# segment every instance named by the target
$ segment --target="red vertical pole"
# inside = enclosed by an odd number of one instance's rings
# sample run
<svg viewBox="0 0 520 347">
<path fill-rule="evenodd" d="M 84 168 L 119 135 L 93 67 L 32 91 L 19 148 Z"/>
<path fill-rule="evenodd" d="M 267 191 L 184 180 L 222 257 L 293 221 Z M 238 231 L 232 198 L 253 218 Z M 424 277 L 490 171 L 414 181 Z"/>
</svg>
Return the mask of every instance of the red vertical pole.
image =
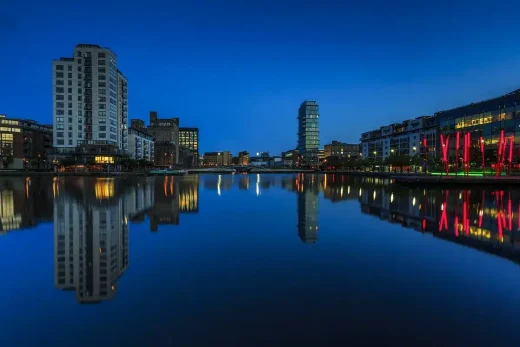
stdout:
<svg viewBox="0 0 520 347">
<path fill-rule="evenodd" d="M 514 143 L 514 136 L 511 136 L 509 139 L 509 174 L 511 174 L 512 164 L 513 153 Z"/>
<path fill-rule="evenodd" d="M 423 144 L 425 155 L 424 159 L 425 161 L 424 163 L 425 173 L 427 173 L 428 158 L 428 154 L 427 141 L 426 135 L 425 133 L 423 140 Z"/>
<path fill-rule="evenodd" d="M 496 167 L 496 176 L 499 176 L 501 159 L 502 150 L 502 146 L 503 140 L 504 132 L 502 129 L 500 132 L 498 147 L 498 151 Z"/>
<path fill-rule="evenodd" d="M 455 155 L 456 158 L 455 161 L 457 172 L 459 165 L 458 164 L 460 159 L 459 157 L 460 139 L 460 133 L 458 130 L 456 133 L 456 138 Z"/>
<path fill-rule="evenodd" d="M 512 214 L 513 216 L 512 209 L 511 192 L 509 192 L 508 203 L 508 215 L 509 229 L 512 233 L 513 230 L 512 227 Z"/>
<path fill-rule="evenodd" d="M 484 148 L 484 142 L 483 137 L 480 137 L 480 146 L 482 161 L 482 169 L 484 175 L 485 169 L 485 165 Z"/>
</svg>

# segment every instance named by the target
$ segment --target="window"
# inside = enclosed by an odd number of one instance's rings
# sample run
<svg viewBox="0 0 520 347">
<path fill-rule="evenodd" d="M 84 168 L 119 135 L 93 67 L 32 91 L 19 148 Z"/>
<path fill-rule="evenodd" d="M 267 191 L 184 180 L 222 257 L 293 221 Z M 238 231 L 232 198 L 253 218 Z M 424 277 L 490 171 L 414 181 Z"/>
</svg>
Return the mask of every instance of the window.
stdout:
<svg viewBox="0 0 520 347">
<path fill-rule="evenodd" d="M 82 131 L 82 125 L 78 125 L 78 131 Z"/>
<path fill-rule="evenodd" d="M 64 136 L 64 132 L 56 132 L 56 136 L 59 138 L 63 138 Z"/>
<path fill-rule="evenodd" d="M 106 95 L 106 89 L 99 89 L 98 92 L 98 94 L 105 95 Z"/>
<path fill-rule="evenodd" d="M 82 85 L 82 81 L 78 81 L 78 87 L 81 87 Z"/>
<path fill-rule="evenodd" d="M 98 60 L 98 65 L 105 65 L 106 63 L 106 61 L 104 60 Z"/>
<path fill-rule="evenodd" d="M 78 118 L 78 123 L 82 124 L 82 118 Z"/>
<path fill-rule="evenodd" d="M 56 100 L 64 100 L 64 95 L 56 95 Z"/>
<path fill-rule="evenodd" d="M 81 118 L 82 114 L 82 110 L 78 110 L 78 116 L 80 116 Z"/>
<path fill-rule="evenodd" d="M 84 57 L 86 58 L 90 58 L 92 56 L 91 53 L 92 52 L 84 52 Z"/>
<path fill-rule="evenodd" d="M 102 132 L 106 131 L 106 126 L 99 126 L 99 131 L 104 131 Z"/>
<path fill-rule="evenodd" d="M 68 121 L 70 124 L 73 120 L 72 117 L 68 117 Z"/>
<path fill-rule="evenodd" d="M 98 58 L 105 58 L 105 53 L 103 52 L 98 52 Z"/>
<path fill-rule="evenodd" d="M 72 71 L 72 65 L 68 65 L 68 71 Z"/>
<path fill-rule="evenodd" d="M 73 143 L 72 144 L 73 140 L 71 138 L 70 140 L 69 138 L 68 143 L 71 147 Z"/>
<path fill-rule="evenodd" d="M 56 108 L 64 108 L 64 103 L 62 102 L 56 102 Z"/>
<path fill-rule="evenodd" d="M 64 117 L 56 117 L 56 122 L 60 123 L 61 121 L 61 123 L 64 121 Z"/>
<path fill-rule="evenodd" d="M 78 74 L 78 79 L 82 79 L 82 74 Z"/>
<path fill-rule="evenodd" d="M 98 105 L 99 109 L 106 109 L 106 105 L 104 104 L 100 104 Z"/>
<path fill-rule="evenodd" d="M 106 80 L 106 75 L 101 74 L 101 75 L 98 76 L 98 79 L 101 80 Z"/>
<path fill-rule="evenodd" d="M 56 110 L 56 115 L 64 115 L 64 110 Z"/>
<path fill-rule="evenodd" d="M 107 123 L 106 122 L 106 118 L 99 118 L 98 121 L 98 123 L 103 124 Z"/>
<path fill-rule="evenodd" d="M 82 138 L 83 135 L 81 131 L 79 134 L 78 132 L 78 138 Z"/>
<path fill-rule="evenodd" d="M 82 67 L 80 66 L 78 66 L 77 69 L 78 72 L 81 72 L 82 71 Z"/>
<path fill-rule="evenodd" d="M 64 78 L 64 73 L 62 72 L 56 72 L 56 78 Z"/>
<path fill-rule="evenodd" d="M 82 101 L 82 96 L 80 95 L 78 95 L 78 101 Z"/>
<path fill-rule="evenodd" d="M 101 117 L 105 117 L 106 115 L 106 111 L 98 111 L 98 116 Z"/>
<path fill-rule="evenodd" d="M 72 132 L 68 132 L 68 137 L 71 138 L 73 137 L 73 133 Z M 69 127 L 71 127 L 70 125 Z"/>
<path fill-rule="evenodd" d="M 56 65 L 56 70 L 63 71 L 64 70 L 64 66 L 62 65 Z"/>
<path fill-rule="evenodd" d="M 68 115 L 71 116 L 72 116 L 72 110 L 69 109 L 68 111 Z"/>
<path fill-rule="evenodd" d="M 92 67 L 85 67 L 84 71 L 87 75 L 88 74 L 92 73 Z"/>
<path fill-rule="evenodd" d="M 100 138 L 106 138 L 106 133 L 99 133 L 98 136 Z"/>
<path fill-rule="evenodd" d="M 105 88 L 106 86 L 106 82 L 98 82 L 98 87 L 100 87 Z"/>
<path fill-rule="evenodd" d="M 98 73 L 106 73 L 106 68 L 104 67 L 98 67 Z"/>
<path fill-rule="evenodd" d="M 71 101 L 72 101 L 72 95 L 68 95 L 68 100 Z"/>
<path fill-rule="evenodd" d="M 64 140 L 62 139 L 58 139 L 57 141 L 57 145 L 64 145 Z"/>
<path fill-rule="evenodd" d="M 81 57 L 82 56 L 82 52 L 81 51 L 77 51 L 76 55 L 77 57 Z"/>
<path fill-rule="evenodd" d="M 72 93 L 72 88 L 68 88 L 68 93 Z"/>
<path fill-rule="evenodd" d="M 69 102 L 68 104 L 68 108 L 72 108 L 72 103 Z"/>
<path fill-rule="evenodd" d="M 59 130 L 63 130 L 64 129 L 64 125 L 62 124 L 56 124 L 56 129 Z"/>
<path fill-rule="evenodd" d="M 68 73 L 68 78 L 71 79 L 72 77 L 72 73 Z"/>
<path fill-rule="evenodd" d="M 63 93 L 64 92 L 64 88 L 62 87 L 56 87 L 56 93 Z"/>
<path fill-rule="evenodd" d="M 68 86 L 72 86 L 72 80 L 68 80 Z"/>
<path fill-rule="evenodd" d="M 56 85 L 64 85 L 64 81 L 62 80 L 56 80 Z"/>
<path fill-rule="evenodd" d="M 104 96 L 99 96 L 98 98 L 98 102 L 106 102 L 106 97 Z"/>
</svg>

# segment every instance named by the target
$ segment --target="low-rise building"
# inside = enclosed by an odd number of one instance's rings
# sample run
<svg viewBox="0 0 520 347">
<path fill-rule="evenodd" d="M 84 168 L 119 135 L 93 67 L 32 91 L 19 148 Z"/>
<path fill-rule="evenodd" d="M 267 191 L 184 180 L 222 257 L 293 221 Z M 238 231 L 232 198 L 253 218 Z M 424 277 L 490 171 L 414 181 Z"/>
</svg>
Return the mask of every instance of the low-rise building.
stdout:
<svg viewBox="0 0 520 347">
<path fill-rule="evenodd" d="M 53 129 L 52 125 L 39 125 L 36 121 L 19 119 L 14 119 L 8 118 L 4 115 L 0 115 L 0 168 L 24 169 L 25 168 L 47 168 L 51 167 L 51 161 L 49 156 L 53 149 Z"/>
<path fill-rule="evenodd" d="M 154 161 L 154 138 L 145 131 L 144 127 L 140 128 L 141 129 L 131 127 L 128 132 L 128 153 L 132 159 L 141 160 L 145 160 L 150 162 Z"/>
<path fill-rule="evenodd" d="M 362 157 L 379 161 L 383 161 L 391 155 L 406 155 L 412 157 L 426 152 L 433 157 L 435 156 L 436 136 L 437 131 L 436 122 L 436 118 L 431 116 L 422 116 L 412 120 L 407 120 L 400 123 L 391 124 L 372 131 L 366 132 L 361 135 L 362 153 Z M 422 138 L 427 137 L 427 150 L 422 150 Z"/>
<path fill-rule="evenodd" d="M 249 152 L 245 151 L 240 151 L 238 157 L 238 164 L 241 165 L 248 165 L 250 159 L 250 155 Z"/>
<path fill-rule="evenodd" d="M 296 150 L 290 150 L 288 151 L 282 152 L 282 159 L 284 163 L 284 165 L 290 167 L 294 167 L 297 165 L 298 161 L 298 151 Z"/>
<path fill-rule="evenodd" d="M 204 153 L 204 159 L 203 157 L 204 166 L 209 167 L 224 166 L 228 166 L 232 164 L 232 157 L 230 152 L 228 151 L 223 151 L 221 152 L 208 152 Z"/>
<path fill-rule="evenodd" d="M 326 158 L 332 156 L 337 156 L 341 158 L 359 157 L 360 153 L 360 144 L 350 144 L 337 141 L 332 141 L 332 143 L 324 145 L 324 154 Z"/>
</svg>

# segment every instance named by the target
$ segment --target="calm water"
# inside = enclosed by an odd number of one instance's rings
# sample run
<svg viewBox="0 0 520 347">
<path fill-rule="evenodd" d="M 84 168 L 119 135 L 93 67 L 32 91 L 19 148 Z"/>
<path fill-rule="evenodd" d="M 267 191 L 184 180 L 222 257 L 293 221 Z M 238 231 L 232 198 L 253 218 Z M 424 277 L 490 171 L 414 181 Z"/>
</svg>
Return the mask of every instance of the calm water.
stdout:
<svg viewBox="0 0 520 347">
<path fill-rule="evenodd" d="M 0 261 L 0 346 L 65 346 L 174 345 L 178 346 L 223 345 L 228 346 L 302 344 L 307 345 L 388 343 L 439 345 L 518 345 L 520 334 L 515 313 L 520 312 L 520 243 L 520 191 L 498 190 L 428 190 L 400 186 L 376 179 L 357 179 L 335 175 L 209 175 L 199 176 L 122 179 L 80 178 L 0 178 Z"/>
</svg>

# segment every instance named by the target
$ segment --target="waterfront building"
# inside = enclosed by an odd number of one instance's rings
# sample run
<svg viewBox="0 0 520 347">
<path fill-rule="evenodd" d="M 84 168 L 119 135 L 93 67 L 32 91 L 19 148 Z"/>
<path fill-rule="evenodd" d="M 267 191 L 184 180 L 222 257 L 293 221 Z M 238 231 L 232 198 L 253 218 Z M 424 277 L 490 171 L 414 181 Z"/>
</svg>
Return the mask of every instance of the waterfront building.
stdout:
<svg viewBox="0 0 520 347">
<path fill-rule="evenodd" d="M 325 154 L 325 150 L 323 149 L 318 149 L 318 159 L 320 163 L 326 158 Z"/>
<path fill-rule="evenodd" d="M 249 164 L 250 156 L 249 152 L 247 151 L 240 151 L 238 157 L 238 163 L 239 165 L 243 165 L 245 166 Z"/>
<path fill-rule="evenodd" d="M 198 128 L 188 127 L 180 127 L 179 130 L 179 144 L 184 147 L 188 149 L 192 152 L 192 159 L 188 166 L 198 166 L 198 162 L 199 152 L 198 153 L 199 145 L 199 132 Z"/>
<path fill-rule="evenodd" d="M 221 152 L 208 152 L 204 153 L 204 166 L 208 167 L 223 166 L 228 166 L 232 164 L 232 157 L 230 152 L 228 151 L 223 151 Z"/>
<path fill-rule="evenodd" d="M 509 143 L 507 149 L 506 164 L 511 159 L 513 166 L 517 166 L 519 156 L 520 138 L 520 88 L 507 94 L 491 99 L 474 103 L 449 110 L 437 112 L 435 115 L 439 129 L 439 136 L 443 135 L 445 142 L 449 135 L 447 159 L 450 164 L 461 165 L 462 150 L 463 144 L 462 140 L 464 134 L 469 134 L 470 140 L 469 162 L 480 168 L 482 164 L 482 149 L 486 168 L 493 166 L 497 161 L 497 157 L 500 139 L 513 139 L 513 150 L 509 152 Z M 456 161 L 456 138 L 458 132 L 460 140 L 459 152 L 459 159 Z M 440 140 L 437 144 L 438 159 L 442 158 L 441 145 Z M 483 146 L 481 147 L 481 138 Z"/>
<path fill-rule="evenodd" d="M 291 150 L 283 152 L 281 156 L 285 166 L 292 167 L 296 166 L 298 161 L 298 151 L 296 150 Z"/>
<path fill-rule="evenodd" d="M 342 158 L 355 158 L 359 157 L 360 151 L 360 144 L 350 144 L 337 141 L 332 141 L 332 143 L 324 145 L 324 149 L 325 153 L 324 154 L 325 158 L 332 156 L 336 156 Z"/>
<path fill-rule="evenodd" d="M 361 137 L 362 157 L 381 162 L 392 155 L 407 156 L 413 157 L 417 155 L 423 156 L 426 152 L 430 158 L 435 158 L 436 148 L 436 141 L 437 127 L 436 118 L 431 116 L 422 116 L 415 119 L 392 124 L 368 132 L 362 133 Z M 424 147 L 423 138 L 426 138 L 427 146 Z"/>
<path fill-rule="evenodd" d="M 153 137 L 146 132 L 144 128 L 135 128 L 131 127 L 128 132 L 128 153 L 132 159 L 141 160 L 145 160 L 149 162 L 154 162 L 154 141 Z"/>
<path fill-rule="evenodd" d="M 21 119 L 8 118 L 4 115 L 0 115 L 0 168 L 22 169 L 27 168 L 46 168 L 50 167 L 51 163 L 49 156 L 52 152 L 52 148 L 53 130 L 51 125 L 41 125 L 34 121 Z"/>
<path fill-rule="evenodd" d="M 179 151 L 179 118 L 175 118 L 159 119 L 156 111 L 150 111 L 150 124 L 147 129 L 147 133 L 153 137 L 155 141 L 154 149 L 155 149 L 154 157 L 155 165 L 159 166 L 168 167 L 180 164 Z"/>
<path fill-rule="evenodd" d="M 101 162 L 106 163 L 114 162 L 114 156 L 126 153 L 128 144 L 128 80 L 117 67 L 117 56 L 111 49 L 91 44 L 79 44 L 74 48 L 73 57 L 54 60 L 52 85 L 53 91 L 53 110 L 54 144 L 56 157 L 61 157 L 73 154 L 78 154 L 77 148 L 82 146 L 81 154 L 104 154 L 95 156 L 96 160 L 101 157 Z"/>
<path fill-rule="evenodd" d="M 300 166 L 315 166 L 319 164 L 318 154 L 319 140 L 319 107 L 316 101 L 305 101 L 299 106 L 298 117 L 298 143 L 297 147 L 300 158 Z"/>
</svg>

